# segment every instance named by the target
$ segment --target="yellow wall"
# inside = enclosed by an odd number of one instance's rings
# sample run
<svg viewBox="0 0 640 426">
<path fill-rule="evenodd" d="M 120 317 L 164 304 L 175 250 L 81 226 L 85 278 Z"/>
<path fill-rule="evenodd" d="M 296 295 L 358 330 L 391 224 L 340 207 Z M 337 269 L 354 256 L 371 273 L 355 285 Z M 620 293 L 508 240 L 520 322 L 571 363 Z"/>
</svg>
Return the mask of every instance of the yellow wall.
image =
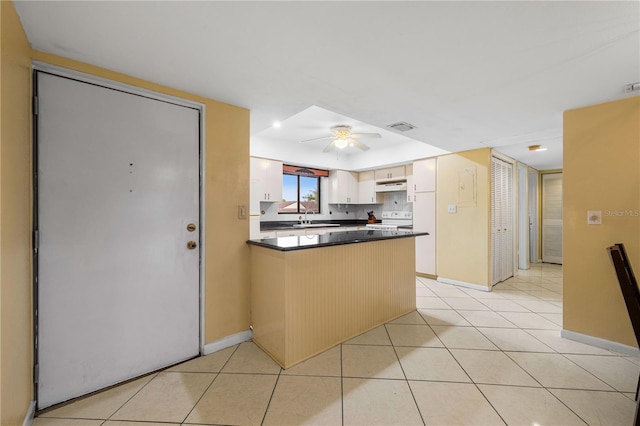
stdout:
<svg viewBox="0 0 640 426">
<path fill-rule="evenodd" d="M 564 112 L 563 209 L 563 258 L 564 292 L 563 315 L 564 329 L 633 346 L 637 345 L 614 271 L 605 248 L 615 243 L 624 243 L 636 276 L 640 278 L 640 96 Z M 587 225 L 587 210 L 602 210 L 602 225 Z M 607 211 L 621 213 L 620 217 Z"/>
<path fill-rule="evenodd" d="M 248 238 L 248 222 L 237 218 L 237 205 L 249 205 L 249 111 L 244 109 L 61 57 L 31 50 L 12 3 L 2 0 L 1 8 L 0 151 L 0 284 L 1 293 L 0 314 L 2 319 L 0 360 L 1 370 L 0 425 L 21 424 L 33 397 L 32 378 L 32 355 L 31 204 L 31 59 L 206 104 L 205 170 L 206 178 L 206 220 L 205 344 L 249 329 L 249 281 L 248 248 L 245 243 Z"/>
<path fill-rule="evenodd" d="M 437 219 L 437 273 L 439 277 L 490 287 L 490 206 L 491 148 L 474 150 L 437 157 L 437 197 L 436 201 Z M 459 173 L 466 169 L 476 169 L 476 205 L 464 205 L 459 203 Z M 449 204 L 457 204 L 457 213 L 453 214 L 446 212 Z"/>
<path fill-rule="evenodd" d="M 0 343 L 0 425 L 21 425 L 33 396 L 32 381 L 32 319 L 31 242 L 31 121 L 30 108 L 31 75 L 30 48 L 12 2 L 2 1 L 0 5 L 0 310 L 1 320 Z"/>
</svg>

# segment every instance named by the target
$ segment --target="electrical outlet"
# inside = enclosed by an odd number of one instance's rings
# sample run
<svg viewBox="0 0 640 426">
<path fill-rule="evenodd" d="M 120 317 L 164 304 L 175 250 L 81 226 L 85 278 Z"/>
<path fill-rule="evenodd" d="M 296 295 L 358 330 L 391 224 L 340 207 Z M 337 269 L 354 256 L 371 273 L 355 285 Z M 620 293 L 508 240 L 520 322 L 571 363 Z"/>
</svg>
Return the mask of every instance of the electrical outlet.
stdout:
<svg viewBox="0 0 640 426">
<path fill-rule="evenodd" d="M 448 213 L 457 213 L 457 205 L 453 204 L 449 204 L 451 205 L 448 205 Z"/>
</svg>

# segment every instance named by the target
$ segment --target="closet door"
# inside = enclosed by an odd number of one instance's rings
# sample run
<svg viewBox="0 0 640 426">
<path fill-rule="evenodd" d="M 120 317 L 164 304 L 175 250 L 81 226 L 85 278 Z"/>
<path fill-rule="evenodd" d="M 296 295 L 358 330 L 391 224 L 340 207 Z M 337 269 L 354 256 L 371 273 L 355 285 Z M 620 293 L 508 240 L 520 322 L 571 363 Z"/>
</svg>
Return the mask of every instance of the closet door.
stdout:
<svg viewBox="0 0 640 426">
<path fill-rule="evenodd" d="M 491 210 L 492 248 L 492 285 L 505 280 L 513 276 L 514 262 L 514 246 L 513 241 L 514 231 L 513 186 L 512 165 L 496 158 L 492 158 L 491 181 Z"/>
<path fill-rule="evenodd" d="M 502 238 L 501 215 L 500 203 L 502 190 L 501 185 L 501 166 L 492 161 L 491 174 L 491 199 L 492 253 L 492 285 L 500 282 L 502 264 L 501 259 Z"/>
<path fill-rule="evenodd" d="M 514 264 L 514 256 L 515 252 L 514 247 L 514 201 L 513 178 L 513 168 L 512 164 L 502 163 L 503 180 L 502 219 L 503 232 L 502 235 L 502 246 L 503 250 L 502 263 L 503 263 L 501 281 L 503 281 L 513 276 Z"/>
<path fill-rule="evenodd" d="M 552 174 L 542 174 L 542 258 L 543 262 L 562 264 L 562 231 L 563 227 L 562 218 L 563 211 L 562 210 L 562 173 L 556 173 Z"/>
</svg>

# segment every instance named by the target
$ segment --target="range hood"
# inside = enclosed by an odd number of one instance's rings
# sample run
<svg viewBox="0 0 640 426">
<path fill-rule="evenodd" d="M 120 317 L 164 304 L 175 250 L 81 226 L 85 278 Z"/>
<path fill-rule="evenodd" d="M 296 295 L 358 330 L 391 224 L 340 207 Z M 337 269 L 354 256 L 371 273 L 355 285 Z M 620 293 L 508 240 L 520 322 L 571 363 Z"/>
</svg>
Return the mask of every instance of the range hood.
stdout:
<svg viewBox="0 0 640 426">
<path fill-rule="evenodd" d="M 403 191 L 407 191 L 407 184 L 406 179 L 405 181 L 383 182 L 376 183 L 376 192 L 384 192 Z"/>
</svg>

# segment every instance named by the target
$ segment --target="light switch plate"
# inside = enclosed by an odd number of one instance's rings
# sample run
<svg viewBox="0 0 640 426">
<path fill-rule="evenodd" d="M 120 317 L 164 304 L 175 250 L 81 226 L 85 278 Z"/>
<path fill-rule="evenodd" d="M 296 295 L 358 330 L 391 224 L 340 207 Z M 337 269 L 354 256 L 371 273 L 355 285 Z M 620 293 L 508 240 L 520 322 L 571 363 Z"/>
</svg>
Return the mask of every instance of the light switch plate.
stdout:
<svg viewBox="0 0 640 426">
<path fill-rule="evenodd" d="M 600 225 L 602 222 L 602 212 L 600 211 L 587 211 L 587 224 L 590 225 Z"/>
<path fill-rule="evenodd" d="M 451 205 L 448 205 L 448 213 L 457 213 L 457 205 L 453 204 L 449 204 Z"/>
<path fill-rule="evenodd" d="M 247 219 L 247 209 L 246 205 L 238 205 L 238 219 Z"/>
</svg>

